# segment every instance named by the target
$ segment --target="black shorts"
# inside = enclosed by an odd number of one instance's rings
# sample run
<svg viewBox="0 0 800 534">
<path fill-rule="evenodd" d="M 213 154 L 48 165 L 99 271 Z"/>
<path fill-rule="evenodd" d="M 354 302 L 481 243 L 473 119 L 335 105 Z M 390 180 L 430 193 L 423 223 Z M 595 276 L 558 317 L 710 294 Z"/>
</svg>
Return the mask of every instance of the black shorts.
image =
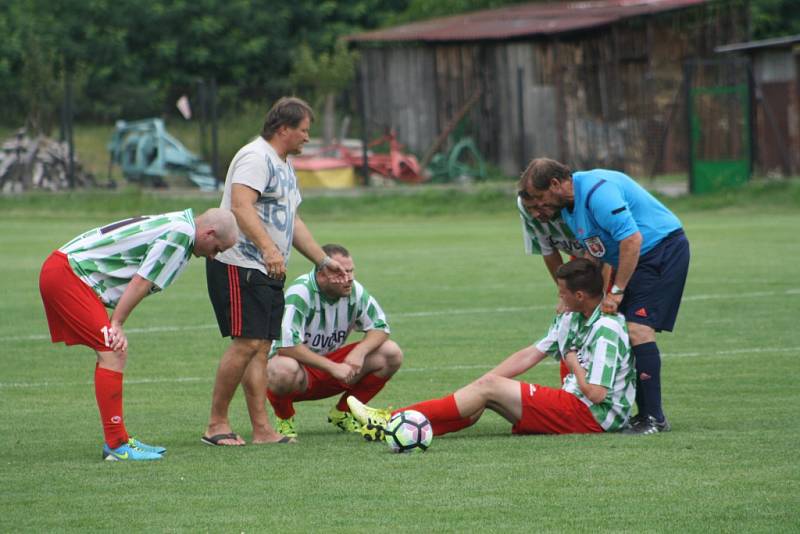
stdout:
<svg viewBox="0 0 800 534">
<path fill-rule="evenodd" d="M 206 275 L 209 296 L 217 319 L 221 335 L 225 337 L 274 340 L 279 338 L 284 307 L 283 280 L 269 279 L 262 271 L 229 265 L 215 260 L 206 260 Z"/>
<path fill-rule="evenodd" d="M 689 244 L 683 230 L 677 230 L 663 239 L 658 245 L 639 258 L 637 266 L 626 288 L 624 297 L 618 311 L 623 314 L 628 322 L 639 323 L 650 327 L 657 331 L 672 331 L 676 320 L 688 272 L 690 255 Z"/>
</svg>

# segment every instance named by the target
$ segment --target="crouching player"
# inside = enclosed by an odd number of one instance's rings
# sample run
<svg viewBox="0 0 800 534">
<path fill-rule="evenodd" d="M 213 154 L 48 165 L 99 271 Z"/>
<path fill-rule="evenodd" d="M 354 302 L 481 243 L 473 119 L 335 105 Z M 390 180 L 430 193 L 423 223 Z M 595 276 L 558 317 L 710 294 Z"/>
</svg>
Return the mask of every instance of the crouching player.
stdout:
<svg viewBox="0 0 800 534">
<path fill-rule="evenodd" d="M 431 421 L 435 436 L 457 431 L 475 423 L 487 408 L 496 412 L 513 424 L 512 432 L 516 434 L 557 434 L 606 432 L 619 430 L 627 424 L 635 396 L 635 374 L 624 316 L 602 314 L 599 307 L 604 295 L 601 267 L 586 259 L 576 259 L 559 267 L 556 272 L 560 298 L 571 314 L 564 314 L 560 320 L 567 323 L 555 326 L 562 332 L 554 346 L 550 334 L 537 345 L 537 351 L 521 351 L 513 355 L 494 370 L 474 382 L 443 398 L 425 401 L 390 412 L 369 407 L 352 398 L 347 400 L 354 416 L 367 428 L 373 427 L 382 430 L 391 414 L 410 409 L 420 411 Z M 561 388 L 557 389 L 513 380 L 502 374 L 517 376 L 539 362 L 544 355 L 556 350 L 562 353 L 570 372 Z M 527 355 L 527 363 L 523 365 L 518 355 Z"/>
<path fill-rule="evenodd" d="M 403 355 L 398 345 L 389 339 L 390 330 L 383 311 L 378 303 L 354 277 L 354 264 L 349 252 L 343 246 L 330 244 L 322 247 L 326 254 L 344 267 L 347 275 L 345 282 L 337 282 L 324 270 L 315 269 L 295 280 L 287 289 L 280 338 L 273 343 L 267 368 L 268 384 L 267 395 L 277 418 L 277 431 L 288 437 L 297 437 L 294 402 L 327 398 L 343 392 L 338 402 L 329 412 L 328 420 L 343 431 L 362 432 L 361 426 L 352 416 L 347 404 L 347 397 L 352 396 L 365 403 L 374 397 L 401 366 Z M 345 341 L 353 329 L 366 333 L 359 342 L 345 345 Z"/>
</svg>

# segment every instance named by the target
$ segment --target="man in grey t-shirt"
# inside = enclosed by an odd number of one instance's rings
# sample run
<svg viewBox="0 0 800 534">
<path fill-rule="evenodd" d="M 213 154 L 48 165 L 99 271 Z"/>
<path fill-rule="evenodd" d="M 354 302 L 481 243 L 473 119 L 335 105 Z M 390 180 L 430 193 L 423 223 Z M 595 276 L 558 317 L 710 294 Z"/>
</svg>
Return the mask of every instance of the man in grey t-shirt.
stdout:
<svg viewBox="0 0 800 534">
<path fill-rule="evenodd" d="M 239 242 L 228 252 L 207 263 L 208 290 L 222 335 L 233 338 L 231 344 L 224 354 L 218 368 L 213 392 L 210 418 L 201 442 L 211 445 L 228 446 L 245 445 L 244 440 L 230 428 L 228 408 L 237 387 L 242 384 L 253 430 L 252 443 L 288 442 L 271 427 L 266 410 L 266 358 L 273 340 L 279 337 L 284 304 L 283 291 L 287 261 L 292 246 L 321 269 L 336 277 L 345 275 L 341 265 L 326 255 L 298 215 L 297 210 L 301 200 L 294 170 L 287 156 L 299 154 L 308 139 L 313 113 L 309 105 L 301 99 L 284 97 L 277 101 L 267 114 L 261 135 L 238 151 L 229 167 L 221 206 L 234 212 L 240 229 Z"/>
</svg>

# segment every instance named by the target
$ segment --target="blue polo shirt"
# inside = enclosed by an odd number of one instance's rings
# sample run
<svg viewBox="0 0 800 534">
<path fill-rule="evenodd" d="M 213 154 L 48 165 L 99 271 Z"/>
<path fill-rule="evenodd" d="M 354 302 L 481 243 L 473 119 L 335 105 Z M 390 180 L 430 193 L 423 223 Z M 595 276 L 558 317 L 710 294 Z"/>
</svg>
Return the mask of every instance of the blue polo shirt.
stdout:
<svg viewBox="0 0 800 534">
<path fill-rule="evenodd" d="M 640 255 L 647 253 L 672 232 L 682 227 L 680 220 L 660 202 L 631 178 L 620 172 L 601 169 L 573 173 L 574 203 L 572 211 L 565 208 L 561 211 L 562 218 L 591 255 L 617 268 L 619 257 L 619 242 L 639 231 L 643 239 Z"/>
</svg>

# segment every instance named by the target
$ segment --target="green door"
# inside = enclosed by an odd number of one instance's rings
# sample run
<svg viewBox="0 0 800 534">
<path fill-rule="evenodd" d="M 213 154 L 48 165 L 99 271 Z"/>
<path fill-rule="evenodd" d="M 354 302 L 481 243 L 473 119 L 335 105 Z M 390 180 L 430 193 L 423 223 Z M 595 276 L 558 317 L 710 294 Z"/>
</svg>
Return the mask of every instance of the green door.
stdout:
<svg viewBox="0 0 800 534">
<path fill-rule="evenodd" d="M 752 170 L 751 107 L 750 90 L 746 63 L 736 62 L 698 61 L 687 65 L 687 105 L 689 129 L 690 174 L 690 192 L 695 193 L 704 193 L 738 186 L 748 181 Z M 730 84 L 719 84 L 719 80 L 726 81 Z"/>
</svg>

